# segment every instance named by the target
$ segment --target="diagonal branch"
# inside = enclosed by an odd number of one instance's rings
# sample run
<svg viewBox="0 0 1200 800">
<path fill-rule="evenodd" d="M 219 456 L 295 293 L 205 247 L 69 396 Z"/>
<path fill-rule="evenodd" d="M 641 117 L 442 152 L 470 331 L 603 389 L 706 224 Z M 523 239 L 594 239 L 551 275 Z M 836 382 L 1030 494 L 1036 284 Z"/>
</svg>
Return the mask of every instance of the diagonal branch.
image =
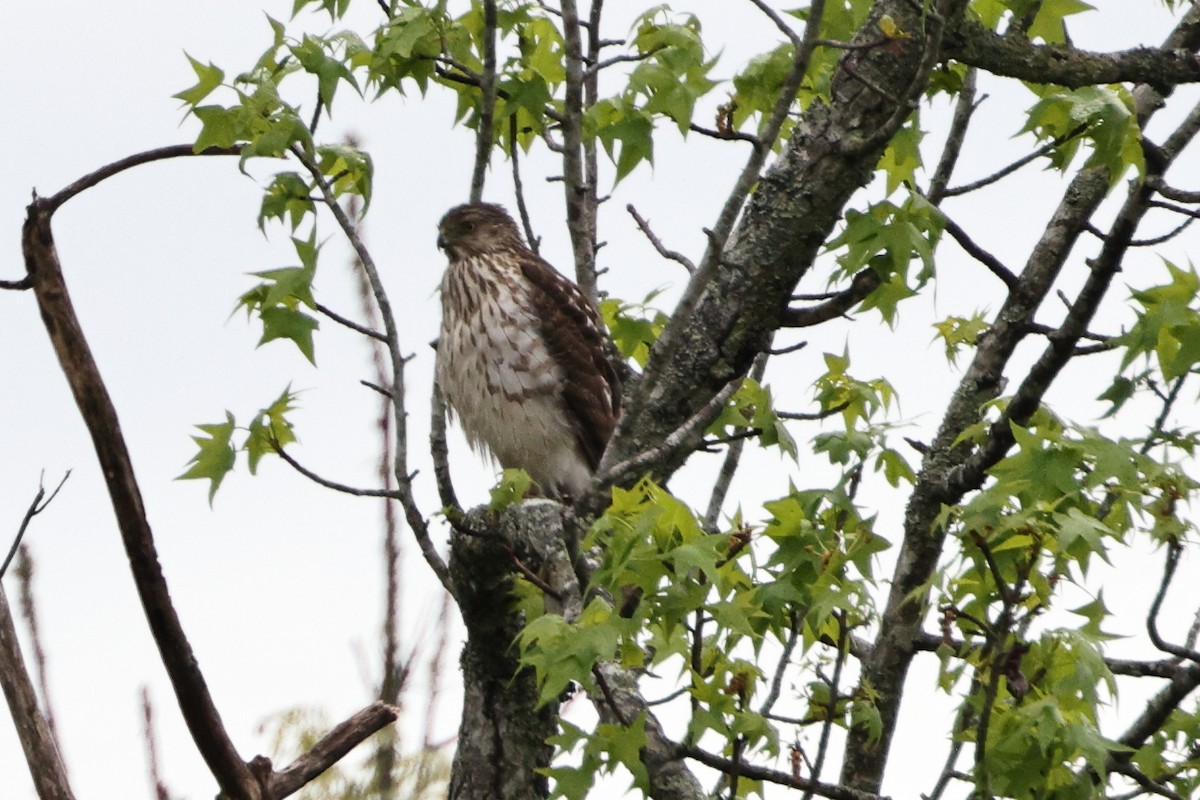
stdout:
<svg viewBox="0 0 1200 800">
<path fill-rule="evenodd" d="M 200 752 L 224 793 L 235 799 L 257 800 L 261 795 L 259 787 L 228 736 L 171 601 L 117 414 L 83 333 L 69 295 L 55 249 L 50 223 L 55 205 L 36 199 L 29 207 L 22 240 L 27 269 L 32 278 L 41 315 L 63 371 L 95 447 L 139 596 L 187 725 Z"/>
<path fill-rule="evenodd" d="M 398 717 L 398 708 L 381 702 L 375 702 L 333 728 L 308 751 L 282 770 L 271 773 L 267 782 L 268 796 L 274 800 L 279 800 L 294 793 L 328 769 L 364 740 L 395 721 Z"/>
<path fill-rule="evenodd" d="M 12 717 L 38 797 L 42 800 L 74 800 L 66 771 L 46 718 L 39 708 L 35 691 L 22 657 L 13 619 L 3 588 L 0 585 L 0 683 Z"/>
<path fill-rule="evenodd" d="M 60 482 L 47 499 L 45 495 L 45 489 L 39 478 L 39 487 L 19 526 L 13 542 L 4 560 L 0 565 L 0 578 L 3 577 L 17 552 L 23 537 L 33 517 L 41 513 L 55 498 L 72 472 L 67 470 Z"/>
</svg>

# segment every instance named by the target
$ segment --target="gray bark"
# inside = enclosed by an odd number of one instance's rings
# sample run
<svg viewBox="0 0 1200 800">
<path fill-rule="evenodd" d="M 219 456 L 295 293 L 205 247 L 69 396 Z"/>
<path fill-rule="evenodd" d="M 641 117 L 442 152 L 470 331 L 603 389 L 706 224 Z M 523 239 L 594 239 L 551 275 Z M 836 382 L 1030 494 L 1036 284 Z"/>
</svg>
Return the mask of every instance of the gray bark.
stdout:
<svg viewBox="0 0 1200 800">
<path fill-rule="evenodd" d="M 548 796 L 548 780 L 535 769 L 548 766 L 553 750 L 545 741 L 557 732 L 558 703 L 537 707 L 538 691 L 532 670 L 520 670 L 515 640 L 526 621 L 512 606 L 513 562 L 514 557 L 535 573 L 551 567 L 553 559 L 547 556 L 561 550 L 562 506 L 546 502 L 519 505 L 501 514 L 498 523 L 485 508 L 468 513 L 451 538 L 450 572 L 468 636 L 461 658 L 464 689 L 463 710 L 449 793 L 450 800 L 524 800 Z"/>
</svg>

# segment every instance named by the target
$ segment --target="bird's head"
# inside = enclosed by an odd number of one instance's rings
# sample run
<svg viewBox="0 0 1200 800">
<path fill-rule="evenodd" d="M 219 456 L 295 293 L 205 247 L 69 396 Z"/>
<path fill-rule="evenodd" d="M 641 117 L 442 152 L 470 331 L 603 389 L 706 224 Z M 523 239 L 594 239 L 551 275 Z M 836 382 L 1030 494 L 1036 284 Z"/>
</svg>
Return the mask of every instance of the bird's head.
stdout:
<svg viewBox="0 0 1200 800">
<path fill-rule="evenodd" d="M 454 207 L 444 215 L 438 226 L 437 246 L 446 252 L 451 260 L 484 253 L 511 246 L 524 247 L 517 225 L 501 205 L 486 203 L 472 203 Z"/>
</svg>

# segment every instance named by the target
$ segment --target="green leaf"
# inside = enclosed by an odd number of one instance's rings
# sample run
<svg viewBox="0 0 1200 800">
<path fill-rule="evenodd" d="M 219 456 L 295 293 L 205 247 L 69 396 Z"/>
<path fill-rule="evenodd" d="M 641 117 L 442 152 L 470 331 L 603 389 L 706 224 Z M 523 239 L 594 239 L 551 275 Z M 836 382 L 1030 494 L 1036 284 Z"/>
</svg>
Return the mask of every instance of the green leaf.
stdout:
<svg viewBox="0 0 1200 800">
<path fill-rule="evenodd" d="M 224 82 L 224 71 L 210 63 L 205 65 L 185 53 L 192 67 L 198 78 L 198 82 L 193 86 L 172 96 L 183 101 L 186 106 L 194 107 Z"/>
<path fill-rule="evenodd" d="M 235 426 L 234 416 L 226 411 L 226 422 L 217 424 L 203 424 L 195 426 L 206 435 L 192 437 L 198 448 L 197 454 L 188 462 L 191 466 L 182 474 L 176 480 L 205 479 L 210 481 L 208 497 L 211 506 L 216 492 L 224 478 L 233 468 L 235 461 L 235 451 L 231 443 L 231 439 Z"/>
<path fill-rule="evenodd" d="M 528 494 L 534 483 L 528 473 L 520 469 L 504 469 L 499 482 L 490 491 L 490 501 L 488 507 L 492 512 L 498 512 L 510 506 L 521 502 Z"/>
<path fill-rule="evenodd" d="M 285 307 L 277 306 L 263 309 L 260 315 L 263 325 L 263 332 L 259 345 L 278 339 L 286 339 L 292 341 L 310 362 L 315 366 L 313 331 L 319 327 L 319 322 L 305 313 Z"/>
<path fill-rule="evenodd" d="M 211 147 L 229 148 L 237 143 L 242 132 L 236 112 L 218 106 L 193 107 L 193 112 L 202 124 L 202 128 L 193 147 L 194 152 L 201 152 Z"/>
<path fill-rule="evenodd" d="M 922 161 L 919 146 L 924 134 L 919 127 L 919 115 L 914 112 L 908 123 L 899 129 L 889 142 L 880 160 L 877 168 L 885 172 L 887 177 L 886 191 L 889 196 L 901 185 L 913 186 L 916 172 L 922 165 Z"/>
<path fill-rule="evenodd" d="M 1040 38 L 1049 44 L 1061 44 L 1067 41 L 1063 21 L 1066 16 L 1094 10 L 1093 6 L 1081 0 L 1045 0 L 1040 6 L 1027 34 L 1030 39 Z"/>
<path fill-rule="evenodd" d="M 243 447 L 247 451 L 249 469 L 252 475 L 256 473 L 258 465 L 263 455 L 275 452 L 276 447 L 283 447 L 296 441 L 292 425 L 285 416 L 293 410 L 296 396 L 288 386 L 269 406 L 258 412 L 252 420 L 249 427 L 249 435 Z"/>
</svg>

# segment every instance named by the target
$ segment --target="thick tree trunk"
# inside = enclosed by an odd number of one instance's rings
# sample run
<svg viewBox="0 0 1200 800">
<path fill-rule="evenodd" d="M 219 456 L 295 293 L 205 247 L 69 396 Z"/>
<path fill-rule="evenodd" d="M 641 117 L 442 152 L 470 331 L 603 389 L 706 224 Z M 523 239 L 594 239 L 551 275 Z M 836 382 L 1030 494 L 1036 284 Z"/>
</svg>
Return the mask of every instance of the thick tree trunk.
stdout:
<svg viewBox="0 0 1200 800">
<path fill-rule="evenodd" d="M 545 741 L 557 732 L 558 703 L 537 707 L 538 692 L 532 670 L 520 671 L 515 640 L 525 621 L 512 602 L 514 559 L 535 573 L 552 572 L 553 554 L 561 553 L 562 507 L 550 502 L 520 505 L 501 514 L 498 523 L 485 508 L 471 512 L 452 536 L 450 570 L 468 637 L 461 658 L 465 694 L 449 795 L 452 800 L 524 800 L 548 796 L 548 779 L 536 770 L 548 766 L 553 750 Z"/>
</svg>

